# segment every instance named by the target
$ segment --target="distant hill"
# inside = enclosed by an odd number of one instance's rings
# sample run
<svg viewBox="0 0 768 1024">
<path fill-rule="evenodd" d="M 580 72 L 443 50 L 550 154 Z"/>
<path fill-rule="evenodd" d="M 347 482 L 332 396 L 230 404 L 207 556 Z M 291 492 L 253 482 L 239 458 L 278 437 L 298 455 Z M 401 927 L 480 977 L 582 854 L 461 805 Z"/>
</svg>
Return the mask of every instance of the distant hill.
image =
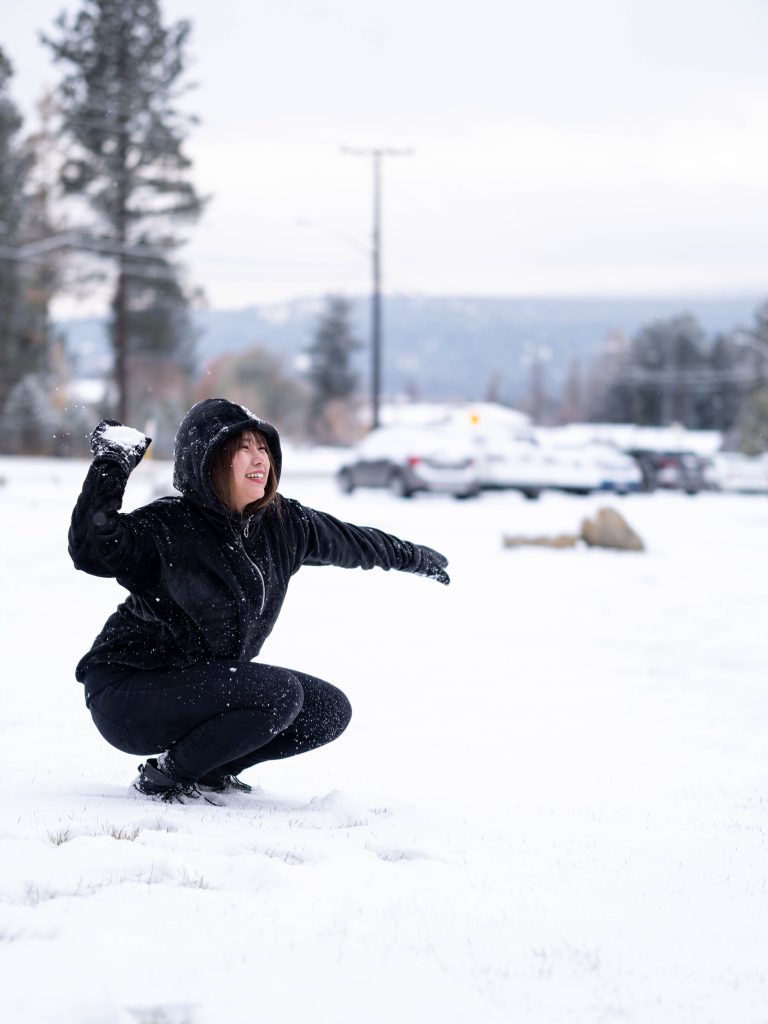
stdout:
<svg viewBox="0 0 768 1024">
<path fill-rule="evenodd" d="M 754 312 L 765 296 L 630 298 L 518 298 L 390 296 L 384 301 L 384 392 L 391 397 L 406 392 L 425 399 L 482 398 L 495 378 L 500 398 L 513 403 L 526 388 L 532 358 L 538 351 L 547 354 L 547 386 L 557 393 L 575 357 L 586 366 L 613 332 L 631 337 L 641 326 L 660 318 L 688 312 L 696 316 L 709 336 L 752 322 Z M 222 354 L 239 352 L 258 344 L 281 356 L 289 367 L 308 346 L 323 300 L 297 299 L 282 303 L 255 306 L 237 310 L 202 310 L 194 315 L 200 333 L 197 347 L 200 369 Z M 104 320 L 65 320 L 56 325 L 65 336 L 78 376 L 101 375 L 109 371 L 110 361 Z M 360 297 L 352 299 L 355 327 L 362 342 L 369 337 L 369 299 Z M 367 381 L 369 356 L 366 347 L 359 356 L 360 369 Z"/>
</svg>

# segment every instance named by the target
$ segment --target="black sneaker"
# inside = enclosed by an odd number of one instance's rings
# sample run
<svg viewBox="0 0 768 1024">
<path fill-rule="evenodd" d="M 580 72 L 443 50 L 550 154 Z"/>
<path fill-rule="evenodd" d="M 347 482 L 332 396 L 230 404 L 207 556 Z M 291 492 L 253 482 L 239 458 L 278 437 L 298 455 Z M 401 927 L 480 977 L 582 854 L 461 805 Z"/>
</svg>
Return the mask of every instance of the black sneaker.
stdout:
<svg viewBox="0 0 768 1024">
<path fill-rule="evenodd" d="M 135 789 L 145 795 L 159 798 L 166 802 L 184 802 L 184 798 L 198 799 L 203 795 L 195 783 L 184 783 L 165 773 L 159 765 L 157 759 L 148 757 L 147 762 L 138 766 L 139 774 L 132 784 Z"/>
<path fill-rule="evenodd" d="M 250 793 L 253 787 L 244 782 L 234 775 L 229 773 L 219 774 L 214 771 L 201 776 L 197 781 L 197 785 L 204 790 L 217 793 L 234 792 Z"/>
</svg>

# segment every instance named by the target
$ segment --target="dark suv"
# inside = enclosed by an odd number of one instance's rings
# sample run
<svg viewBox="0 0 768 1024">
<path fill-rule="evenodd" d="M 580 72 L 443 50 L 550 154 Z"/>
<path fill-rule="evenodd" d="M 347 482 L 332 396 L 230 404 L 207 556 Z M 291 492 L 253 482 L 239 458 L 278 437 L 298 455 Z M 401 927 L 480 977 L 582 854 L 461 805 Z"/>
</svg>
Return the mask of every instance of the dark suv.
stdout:
<svg viewBox="0 0 768 1024">
<path fill-rule="evenodd" d="M 659 451 L 636 449 L 629 453 L 638 461 L 643 477 L 643 490 L 650 491 L 661 489 L 681 490 L 691 495 L 696 494 L 710 487 L 707 471 L 709 463 L 707 459 L 693 452 L 679 451 Z"/>
</svg>

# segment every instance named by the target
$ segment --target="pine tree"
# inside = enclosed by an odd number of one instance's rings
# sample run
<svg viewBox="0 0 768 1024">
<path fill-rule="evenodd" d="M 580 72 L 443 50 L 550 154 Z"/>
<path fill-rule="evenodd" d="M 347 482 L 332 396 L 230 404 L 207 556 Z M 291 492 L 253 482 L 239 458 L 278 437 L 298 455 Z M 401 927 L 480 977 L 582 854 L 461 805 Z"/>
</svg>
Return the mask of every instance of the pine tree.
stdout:
<svg viewBox="0 0 768 1024">
<path fill-rule="evenodd" d="M 42 36 L 57 61 L 68 66 L 59 91 L 64 133 L 75 145 L 75 153 L 64 165 L 62 177 L 66 192 L 87 199 L 102 232 L 103 254 L 114 262 L 116 274 L 112 327 L 120 419 L 129 419 L 128 375 L 132 313 L 142 312 L 147 292 L 145 282 L 153 274 L 165 284 L 165 298 L 169 295 L 170 281 L 176 280 L 176 306 L 184 304 L 184 294 L 169 258 L 179 241 L 169 233 L 172 223 L 195 221 L 205 205 L 186 175 L 192 165 L 182 146 L 195 117 L 181 113 L 176 104 L 183 91 L 184 53 L 191 25 L 185 20 L 166 28 L 162 23 L 159 0 L 83 0 L 82 7 L 71 22 L 63 12 L 56 21 L 58 37 Z M 164 353 L 175 355 L 190 342 L 182 316 L 176 318 L 172 343 L 166 337 Z"/>
<path fill-rule="evenodd" d="M 734 420 L 735 426 L 730 439 L 748 454 L 758 454 L 768 451 L 768 301 L 756 309 L 753 327 L 747 330 L 737 329 L 729 335 L 729 342 L 736 354 L 734 361 L 738 369 L 738 379 L 740 403 Z"/>
<path fill-rule="evenodd" d="M 707 356 L 707 362 L 711 383 L 699 401 L 699 428 L 720 430 L 727 436 L 738 430 L 744 407 L 752 388 L 748 369 L 745 365 L 744 352 L 728 334 L 719 334 L 715 338 Z"/>
<path fill-rule="evenodd" d="M 26 186 L 32 163 L 31 155 L 25 152 L 19 137 L 22 120 L 8 90 L 13 67 L 0 48 L 0 412 L 5 405 L 12 388 L 24 375 L 37 369 L 34 350 L 27 335 L 29 321 L 24 282 L 24 269 L 19 256 L 19 248 L 22 243 L 26 196 Z"/>
<path fill-rule="evenodd" d="M 740 447 L 744 453 L 752 455 L 762 454 L 768 452 L 768 387 L 761 387 L 750 396 L 746 410 L 745 421 L 741 432 Z"/>
<path fill-rule="evenodd" d="M 310 359 L 309 379 L 312 390 L 309 431 L 316 439 L 328 443 L 339 443 L 349 439 L 352 426 L 352 402 L 358 386 L 358 376 L 352 365 L 352 354 L 362 346 L 352 333 L 350 324 L 351 306 L 342 296 L 329 296 L 326 301 L 326 307 L 318 322 L 313 342 L 307 351 Z"/>
<path fill-rule="evenodd" d="M 50 395 L 40 374 L 28 372 L 15 383 L 4 406 L 0 422 L 4 447 L 15 454 L 44 455 L 54 454 L 57 450 L 56 438 L 61 426 L 61 419 L 57 410 L 51 405 Z"/>
</svg>

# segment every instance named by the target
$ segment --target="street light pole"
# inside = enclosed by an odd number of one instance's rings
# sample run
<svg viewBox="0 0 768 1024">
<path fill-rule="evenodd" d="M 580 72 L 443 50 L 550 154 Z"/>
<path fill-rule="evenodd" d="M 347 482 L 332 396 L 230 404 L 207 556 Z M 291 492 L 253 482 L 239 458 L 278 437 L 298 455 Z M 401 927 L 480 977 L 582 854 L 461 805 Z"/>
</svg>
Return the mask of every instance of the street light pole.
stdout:
<svg viewBox="0 0 768 1024">
<path fill-rule="evenodd" d="M 381 276 L 381 162 L 383 157 L 411 155 L 412 150 L 384 148 L 361 148 L 343 147 L 343 153 L 373 157 L 373 218 L 371 263 L 372 269 L 371 316 L 371 383 L 372 427 L 377 428 L 380 424 L 380 415 L 382 372 L 382 299 Z"/>
</svg>

